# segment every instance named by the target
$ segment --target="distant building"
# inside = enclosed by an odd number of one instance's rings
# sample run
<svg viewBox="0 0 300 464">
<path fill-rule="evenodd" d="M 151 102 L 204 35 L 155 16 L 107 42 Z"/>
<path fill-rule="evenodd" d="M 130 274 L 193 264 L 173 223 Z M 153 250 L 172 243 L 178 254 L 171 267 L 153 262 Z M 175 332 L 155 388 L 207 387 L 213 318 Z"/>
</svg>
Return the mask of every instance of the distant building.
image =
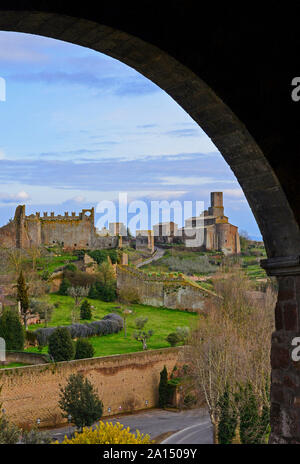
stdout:
<svg viewBox="0 0 300 464">
<path fill-rule="evenodd" d="M 111 236 L 127 236 L 127 229 L 123 222 L 115 222 L 113 223 L 109 223 L 109 232 Z"/>
<path fill-rule="evenodd" d="M 207 250 L 216 250 L 224 252 L 224 254 L 240 254 L 240 243 L 238 231 L 238 227 L 233 225 L 228 222 L 228 217 L 224 215 L 223 196 L 223 192 L 211 192 L 211 206 L 200 215 L 185 220 L 185 227 L 179 228 L 173 221 L 157 224 L 153 227 L 156 245 L 164 243 L 183 243 L 186 247 Z"/>
<path fill-rule="evenodd" d="M 228 217 L 224 215 L 223 196 L 223 192 L 211 192 L 211 206 L 199 216 L 190 218 L 185 221 L 185 225 L 183 229 L 183 236 L 186 247 L 202 247 L 206 250 L 216 250 L 224 252 L 224 254 L 240 254 L 240 243 L 238 231 L 238 227 L 233 225 L 228 222 Z"/>
<path fill-rule="evenodd" d="M 176 238 L 178 231 L 178 225 L 172 221 L 169 222 L 164 222 L 157 224 L 153 226 L 153 233 L 155 238 L 155 242 L 160 243 L 166 242 L 168 243 L 172 243 L 175 236 Z"/>
<path fill-rule="evenodd" d="M 154 250 L 154 240 L 153 231 L 151 230 L 137 230 L 136 233 L 136 249 L 139 250 L 151 251 L 152 253 Z"/>
</svg>

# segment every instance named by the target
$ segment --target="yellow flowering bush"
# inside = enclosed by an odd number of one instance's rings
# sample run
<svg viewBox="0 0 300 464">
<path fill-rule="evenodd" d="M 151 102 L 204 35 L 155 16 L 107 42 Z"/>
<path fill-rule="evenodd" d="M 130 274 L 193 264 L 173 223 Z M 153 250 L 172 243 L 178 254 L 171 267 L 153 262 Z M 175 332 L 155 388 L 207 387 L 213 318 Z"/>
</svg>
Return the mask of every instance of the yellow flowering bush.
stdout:
<svg viewBox="0 0 300 464">
<path fill-rule="evenodd" d="M 94 430 L 89 427 L 84 427 L 81 433 L 75 431 L 75 437 L 70 439 L 69 440 L 66 436 L 62 444 L 147 444 L 154 443 L 150 438 L 150 436 L 142 434 L 137 430 L 136 435 L 130 431 L 130 427 L 124 428 L 124 426 L 118 422 L 114 425 L 110 422 L 105 423 L 101 421 Z"/>
</svg>

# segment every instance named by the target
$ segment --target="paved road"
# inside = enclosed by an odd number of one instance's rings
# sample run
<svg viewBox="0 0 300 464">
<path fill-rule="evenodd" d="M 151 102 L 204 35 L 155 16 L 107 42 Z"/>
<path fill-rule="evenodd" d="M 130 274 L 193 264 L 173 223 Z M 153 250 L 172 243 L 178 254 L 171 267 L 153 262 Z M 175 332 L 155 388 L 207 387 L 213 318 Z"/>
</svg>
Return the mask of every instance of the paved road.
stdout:
<svg viewBox="0 0 300 464">
<path fill-rule="evenodd" d="M 150 435 L 152 439 L 166 432 L 176 432 L 180 430 L 185 429 L 183 436 L 176 434 L 175 439 L 177 440 L 188 439 L 190 434 L 192 434 L 192 444 L 212 443 L 212 432 L 209 426 L 209 417 L 207 413 L 204 409 L 195 409 L 177 412 L 161 410 L 162 409 L 153 409 L 129 415 L 122 415 L 104 420 L 113 423 L 119 422 L 130 428 L 134 433 L 137 428 L 142 433 L 146 433 Z M 74 428 L 65 427 L 58 429 L 53 429 L 49 432 L 55 440 L 62 441 L 65 435 L 70 433 Z M 197 428 L 187 430 L 192 426 Z M 167 443 L 173 443 L 171 440 Z M 181 443 L 188 443 L 187 441 Z"/>
<path fill-rule="evenodd" d="M 138 268 L 145 265 L 157 260 L 161 258 L 164 254 L 166 250 L 156 247 L 156 251 L 157 250 L 154 256 L 136 265 L 136 268 Z"/>
<path fill-rule="evenodd" d="M 162 440 L 162 444 L 213 444 L 213 428 L 210 419 L 199 421 L 199 423 L 186 428 L 172 435 L 163 441 Z"/>
</svg>

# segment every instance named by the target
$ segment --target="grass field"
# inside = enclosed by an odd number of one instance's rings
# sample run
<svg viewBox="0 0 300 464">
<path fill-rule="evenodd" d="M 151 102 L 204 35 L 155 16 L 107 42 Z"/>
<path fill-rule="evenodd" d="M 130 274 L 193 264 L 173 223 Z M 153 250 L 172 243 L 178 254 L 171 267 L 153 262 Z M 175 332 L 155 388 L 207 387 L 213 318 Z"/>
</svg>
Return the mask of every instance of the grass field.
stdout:
<svg viewBox="0 0 300 464">
<path fill-rule="evenodd" d="M 127 317 L 127 336 L 125 339 L 124 330 L 117 334 L 113 334 L 100 337 L 91 337 L 90 340 L 95 349 L 95 356 L 103 356 L 141 351 L 143 345 L 131 336 L 135 330 L 135 319 L 140 316 L 148 317 L 148 321 L 145 327 L 145 330 L 153 329 L 154 333 L 148 343 L 148 349 L 156 349 L 170 346 L 165 339 L 169 333 L 175 330 L 179 326 L 185 326 L 192 327 L 197 321 L 197 314 L 182 311 L 163 308 L 158 308 L 150 306 L 136 304 L 129 307 L 134 312 Z M 51 294 L 50 299 L 52 303 L 59 302 L 59 307 L 55 309 L 51 323 L 47 326 L 67 325 L 71 323 L 71 311 L 74 300 L 70 297 Z M 94 306 L 92 320 L 98 320 L 120 306 L 118 303 L 107 303 L 97 300 L 93 300 L 89 299 L 90 303 Z M 37 347 L 30 347 L 27 351 L 38 351 Z M 39 326 L 30 326 L 30 330 L 36 330 Z M 42 352 L 48 352 L 47 346 Z"/>
<path fill-rule="evenodd" d="M 64 253 L 59 256 L 51 256 L 41 257 L 37 259 L 37 268 L 39 273 L 43 273 L 44 271 L 48 271 L 49 273 L 53 273 L 56 269 L 78 259 L 76 256 L 70 254 Z"/>
<path fill-rule="evenodd" d="M 0 365 L 0 369 L 5 369 L 9 368 L 22 367 L 29 365 L 29 364 L 13 362 L 5 365 Z"/>
</svg>

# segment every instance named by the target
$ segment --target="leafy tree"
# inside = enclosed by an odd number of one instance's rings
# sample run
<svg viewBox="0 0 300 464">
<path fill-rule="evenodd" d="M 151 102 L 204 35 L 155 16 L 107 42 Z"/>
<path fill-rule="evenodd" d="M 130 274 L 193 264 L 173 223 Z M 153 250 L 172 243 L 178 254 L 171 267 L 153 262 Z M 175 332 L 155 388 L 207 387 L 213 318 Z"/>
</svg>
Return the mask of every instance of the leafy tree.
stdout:
<svg viewBox="0 0 300 464">
<path fill-rule="evenodd" d="M 17 299 L 20 303 L 21 309 L 21 313 L 23 318 L 25 329 L 27 328 L 27 316 L 29 308 L 28 286 L 27 286 L 24 275 L 22 270 L 21 269 L 17 283 Z"/>
<path fill-rule="evenodd" d="M 149 318 L 141 316 L 135 319 L 135 324 L 137 329 L 142 330 L 147 322 Z"/>
<path fill-rule="evenodd" d="M 178 336 L 181 342 L 186 343 L 187 340 L 189 336 L 189 328 L 187 327 L 177 327 L 176 329 L 176 333 Z"/>
<path fill-rule="evenodd" d="M 92 314 L 91 305 L 88 301 L 89 300 L 84 300 L 82 304 L 81 303 L 80 312 L 80 319 L 86 320 L 90 320 L 92 318 Z"/>
<path fill-rule="evenodd" d="M 99 399 L 97 391 L 88 379 L 83 377 L 81 373 L 78 374 L 71 374 L 65 387 L 61 387 L 59 405 L 63 412 L 63 417 L 67 417 L 71 415 L 73 423 L 80 429 L 85 426 L 91 426 L 93 423 L 101 418 L 103 410 L 103 402 Z"/>
<path fill-rule="evenodd" d="M 66 295 L 68 294 L 68 290 L 71 286 L 70 280 L 64 277 L 60 285 L 60 287 L 58 293 L 61 295 Z"/>
<path fill-rule="evenodd" d="M 75 352 L 75 348 L 69 331 L 64 327 L 57 327 L 50 336 L 49 339 L 48 352 L 53 358 L 55 362 L 68 361 L 74 359 Z"/>
<path fill-rule="evenodd" d="M 149 340 L 153 334 L 154 333 L 151 329 L 147 332 L 143 331 L 135 332 L 133 335 L 134 338 L 138 341 L 142 342 L 143 346 L 143 350 L 147 350 L 148 349 L 147 344 L 147 340 Z"/>
<path fill-rule="evenodd" d="M 221 444 L 231 444 L 234 437 L 237 425 L 237 414 L 235 409 L 231 402 L 230 395 L 229 385 L 227 383 L 223 393 L 220 397 L 218 405 L 220 409 L 220 419 L 218 427 L 218 442 Z"/>
<path fill-rule="evenodd" d="M 6 350 L 24 350 L 24 332 L 18 313 L 14 310 L 8 309 L 3 312 L 0 318 L 0 336 L 5 339 L 6 345 Z"/>
<path fill-rule="evenodd" d="M 172 332 L 166 337 L 166 341 L 168 341 L 172 347 L 175 347 L 181 340 L 179 336 L 176 332 Z"/>
<path fill-rule="evenodd" d="M 89 341 L 85 339 L 80 338 L 76 341 L 75 350 L 75 359 L 79 359 L 92 358 L 94 355 L 95 351 L 93 346 Z"/>
<path fill-rule="evenodd" d="M 159 393 L 159 404 L 158 404 L 160 408 L 164 408 L 168 403 L 169 395 L 168 376 L 167 369 L 165 365 L 163 369 L 160 373 Z"/>
</svg>

